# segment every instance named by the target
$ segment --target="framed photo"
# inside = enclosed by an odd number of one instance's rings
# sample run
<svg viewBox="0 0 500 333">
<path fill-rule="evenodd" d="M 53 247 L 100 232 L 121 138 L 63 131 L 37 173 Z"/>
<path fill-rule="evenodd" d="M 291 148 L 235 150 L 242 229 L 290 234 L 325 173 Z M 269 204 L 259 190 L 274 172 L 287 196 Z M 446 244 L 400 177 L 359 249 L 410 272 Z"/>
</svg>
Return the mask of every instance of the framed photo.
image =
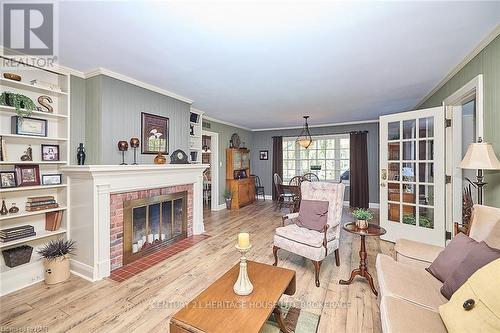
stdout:
<svg viewBox="0 0 500 333">
<path fill-rule="evenodd" d="M 40 185 L 40 180 L 39 165 L 15 165 L 15 169 L 17 184 L 19 186 L 35 186 Z"/>
<path fill-rule="evenodd" d="M 1 171 L 0 174 L 0 188 L 12 188 L 17 186 L 16 177 L 16 173 L 13 171 Z"/>
<path fill-rule="evenodd" d="M 141 112 L 141 134 L 142 138 L 141 143 L 142 154 L 156 154 L 160 152 L 168 155 L 169 135 L 169 118 L 161 116 Z"/>
<path fill-rule="evenodd" d="M 44 161 L 59 161 L 60 156 L 59 155 L 59 145 L 46 144 L 42 144 L 41 147 L 41 160 Z"/>
<path fill-rule="evenodd" d="M 62 184 L 62 174 L 44 174 L 40 177 L 42 177 L 42 185 L 58 185 Z"/>
<path fill-rule="evenodd" d="M 259 156 L 260 160 L 268 160 L 268 150 L 260 150 L 259 152 Z"/>
<path fill-rule="evenodd" d="M 35 118 L 25 117 L 21 120 L 19 116 L 11 116 L 11 130 L 12 134 L 23 135 L 35 136 L 46 137 L 47 135 L 47 120 Z"/>
</svg>

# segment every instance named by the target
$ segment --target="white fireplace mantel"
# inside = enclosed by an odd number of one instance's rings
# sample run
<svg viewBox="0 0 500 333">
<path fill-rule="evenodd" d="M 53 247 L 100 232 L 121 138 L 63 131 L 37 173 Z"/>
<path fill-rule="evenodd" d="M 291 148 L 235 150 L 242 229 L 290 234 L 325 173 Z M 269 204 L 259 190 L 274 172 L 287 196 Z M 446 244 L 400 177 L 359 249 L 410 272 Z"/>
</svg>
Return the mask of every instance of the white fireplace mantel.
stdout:
<svg viewBox="0 0 500 333">
<path fill-rule="evenodd" d="M 203 177 L 203 171 L 210 166 L 206 164 L 166 164 L 164 165 L 103 165 L 65 166 L 60 168 L 66 178 L 69 190 L 69 204 L 70 224 L 68 228 L 68 238 L 75 240 L 77 250 L 71 262 L 71 267 L 73 272 L 93 281 L 99 280 L 110 275 L 110 194 L 190 184 L 193 184 L 193 201 L 192 205 L 193 223 L 193 234 L 200 234 L 204 232 L 202 195 Z"/>
</svg>

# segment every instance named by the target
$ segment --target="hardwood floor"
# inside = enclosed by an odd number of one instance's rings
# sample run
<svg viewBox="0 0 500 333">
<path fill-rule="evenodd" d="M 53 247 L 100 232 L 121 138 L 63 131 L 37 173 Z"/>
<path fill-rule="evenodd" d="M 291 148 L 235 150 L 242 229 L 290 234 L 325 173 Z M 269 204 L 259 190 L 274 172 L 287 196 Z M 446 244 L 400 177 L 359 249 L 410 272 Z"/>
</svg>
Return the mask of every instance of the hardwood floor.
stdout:
<svg viewBox="0 0 500 333">
<path fill-rule="evenodd" d="M 168 331 L 169 317 L 177 311 L 179 306 L 193 298 L 236 263 L 239 259 L 239 253 L 233 248 L 239 231 L 250 232 L 253 248 L 248 254 L 249 260 L 273 264 L 272 247 L 274 229 L 281 224 L 281 213 L 276 211 L 270 202 L 259 202 L 237 211 L 225 211 L 210 213 L 205 216 L 206 233 L 212 237 L 121 283 L 108 279 L 94 283 L 75 276 L 61 285 L 50 286 L 40 283 L 0 298 L 0 329 L 5 330 L 22 330 L 39 328 L 41 332 L 151 332 Z M 279 266 L 294 269 L 297 275 L 297 289 L 295 295 L 282 297 L 282 301 L 293 302 L 295 306 L 312 313 L 322 314 L 318 332 L 381 332 L 378 301 L 365 281 L 357 278 L 352 285 L 342 286 L 337 283 L 340 278 L 348 278 L 352 269 L 358 266 L 359 237 L 342 232 L 340 245 L 341 267 L 335 267 L 333 254 L 322 264 L 320 277 L 321 287 L 315 288 L 313 262 L 283 251 L 279 251 Z M 377 252 L 392 254 L 393 244 L 367 237 L 368 267 L 374 278 L 378 289 L 374 265 Z M 351 219 L 344 208 L 343 224 Z"/>
</svg>

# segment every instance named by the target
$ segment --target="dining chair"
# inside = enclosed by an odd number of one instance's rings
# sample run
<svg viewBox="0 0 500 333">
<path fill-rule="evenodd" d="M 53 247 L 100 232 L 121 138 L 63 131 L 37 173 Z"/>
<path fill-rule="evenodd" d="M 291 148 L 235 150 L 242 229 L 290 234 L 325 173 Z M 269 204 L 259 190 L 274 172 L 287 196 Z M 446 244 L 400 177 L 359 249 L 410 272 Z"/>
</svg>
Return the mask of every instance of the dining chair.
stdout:
<svg viewBox="0 0 500 333">
<path fill-rule="evenodd" d="M 261 185 L 261 182 L 259 176 L 255 175 L 251 175 L 251 177 L 254 177 L 255 181 L 255 193 L 257 200 L 259 195 L 263 195 L 262 196 L 265 202 L 265 191 L 264 186 Z"/>
<path fill-rule="evenodd" d="M 290 213 L 294 213 L 299 211 L 300 207 L 301 189 L 301 184 L 304 180 L 302 176 L 295 176 L 289 180 L 289 189 L 292 194 L 294 194 L 294 196 L 292 200 L 293 202 L 294 203 L 290 205 Z"/>
<path fill-rule="evenodd" d="M 276 173 L 275 173 L 273 177 L 275 188 L 278 196 L 277 201 L 277 206 L 280 210 L 281 209 L 285 206 L 290 208 L 290 203 L 291 203 L 294 196 L 295 195 L 290 192 L 285 192 L 283 186 L 283 182 L 280 176 Z"/>
<path fill-rule="evenodd" d="M 307 181 L 315 182 L 319 181 L 319 177 L 316 174 L 312 173 L 307 173 L 303 175 L 302 178 Z"/>
</svg>

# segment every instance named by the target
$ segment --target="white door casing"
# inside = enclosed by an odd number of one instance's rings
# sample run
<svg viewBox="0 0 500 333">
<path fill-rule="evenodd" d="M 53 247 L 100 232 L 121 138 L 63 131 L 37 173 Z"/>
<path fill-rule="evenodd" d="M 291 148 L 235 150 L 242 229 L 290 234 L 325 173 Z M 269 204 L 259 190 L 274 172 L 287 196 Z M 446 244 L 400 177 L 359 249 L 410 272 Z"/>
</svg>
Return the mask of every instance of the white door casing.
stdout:
<svg viewBox="0 0 500 333">
<path fill-rule="evenodd" d="M 380 117 L 380 224 L 388 231 L 381 239 L 395 242 L 397 239 L 404 238 L 444 247 L 445 241 L 445 121 L 443 107 L 437 107 L 389 115 Z"/>
</svg>

